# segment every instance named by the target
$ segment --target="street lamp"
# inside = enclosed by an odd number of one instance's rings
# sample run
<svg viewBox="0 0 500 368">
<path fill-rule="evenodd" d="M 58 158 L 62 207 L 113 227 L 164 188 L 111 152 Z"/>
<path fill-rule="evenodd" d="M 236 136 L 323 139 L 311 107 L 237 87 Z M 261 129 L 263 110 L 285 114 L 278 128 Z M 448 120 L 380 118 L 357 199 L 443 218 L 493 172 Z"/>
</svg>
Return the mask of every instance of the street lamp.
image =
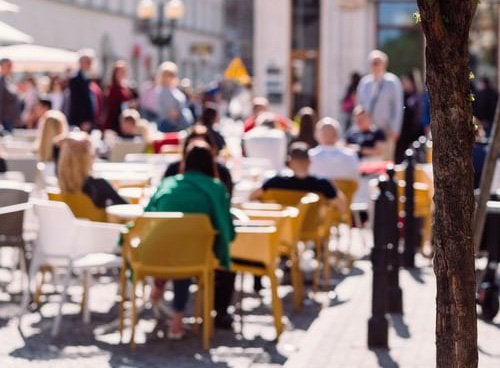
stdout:
<svg viewBox="0 0 500 368">
<path fill-rule="evenodd" d="M 178 20 L 184 16 L 185 10 L 184 4 L 182 0 L 170 0 L 166 3 L 165 0 L 159 0 L 156 9 L 153 0 L 141 0 L 137 7 L 137 17 L 146 24 L 147 23 L 150 42 L 158 48 L 158 65 L 163 61 L 163 49 L 169 45 L 171 48 L 171 59 L 174 61 L 172 44 L 174 35 Z M 153 21 L 156 15 L 156 22 Z"/>
</svg>

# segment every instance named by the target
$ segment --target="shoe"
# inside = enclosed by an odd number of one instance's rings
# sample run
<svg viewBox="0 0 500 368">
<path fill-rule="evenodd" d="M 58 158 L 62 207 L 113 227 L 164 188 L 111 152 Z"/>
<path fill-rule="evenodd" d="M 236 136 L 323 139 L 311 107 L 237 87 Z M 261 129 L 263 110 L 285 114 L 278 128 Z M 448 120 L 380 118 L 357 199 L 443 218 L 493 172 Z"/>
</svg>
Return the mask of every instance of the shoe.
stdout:
<svg viewBox="0 0 500 368">
<path fill-rule="evenodd" d="M 214 320 L 214 324 L 215 328 L 227 330 L 232 330 L 232 326 L 233 320 L 232 316 L 226 313 L 225 314 L 217 315 L 216 316 Z"/>
</svg>

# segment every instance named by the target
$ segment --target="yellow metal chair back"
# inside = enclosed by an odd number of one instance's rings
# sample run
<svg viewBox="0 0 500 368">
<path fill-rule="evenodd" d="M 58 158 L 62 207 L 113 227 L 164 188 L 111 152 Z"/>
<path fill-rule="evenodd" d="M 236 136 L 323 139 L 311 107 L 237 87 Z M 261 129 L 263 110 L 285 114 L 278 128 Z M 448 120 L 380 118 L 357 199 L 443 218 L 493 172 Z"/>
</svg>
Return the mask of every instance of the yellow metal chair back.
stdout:
<svg viewBox="0 0 500 368">
<path fill-rule="evenodd" d="M 124 237 L 123 253 L 123 265 L 121 275 L 121 284 L 122 300 L 120 308 L 120 333 L 123 326 L 123 303 L 125 299 L 126 279 L 125 272 L 128 265 L 131 269 L 133 274 L 132 303 L 132 326 L 131 347 L 135 348 L 134 338 L 136 319 L 135 290 L 137 283 L 143 281 L 146 276 L 167 279 L 179 279 L 197 277 L 200 282 L 199 286 L 203 291 L 204 306 L 203 315 L 203 348 L 208 349 L 211 330 L 211 314 L 213 302 L 213 271 L 217 264 L 213 251 L 213 244 L 216 233 L 212 227 L 209 217 L 204 214 L 187 214 L 176 212 L 152 212 L 146 213 L 135 221 L 134 225 Z"/>
<path fill-rule="evenodd" d="M 346 202 L 345 211 L 338 220 L 344 222 L 351 226 L 352 224 L 352 213 L 350 208 L 355 194 L 358 189 L 358 181 L 353 179 L 334 179 L 333 182 L 334 186 L 344 194 Z"/>
<path fill-rule="evenodd" d="M 49 200 L 65 202 L 69 206 L 75 217 L 88 219 L 92 221 L 106 222 L 107 220 L 105 209 L 97 207 L 89 196 L 82 192 L 68 193 L 64 193 L 53 191 L 49 191 L 48 196 Z"/>
<path fill-rule="evenodd" d="M 232 270 L 236 272 L 245 273 L 249 273 L 259 276 L 267 276 L 271 282 L 272 308 L 277 336 L 278 338 L 283 330 L 282 315 L 282 305 L 278 293 L 278 284 L 275 272 L 278 253 L 279 237 L 280 225 L 276 226 L 254 227 L 247 226 L 236 228 L 236 237 L 231 247 L 232 263 Z"/>
<path fill-rule="evenodd" d="M 324 202 L 323 196 L 315 194 L 314 195 L 318 196 L 318 201 L 314 200 L 310 201 L 309 208 L 303 215 L 302 224 L 300 230 L 301 234 L 300 239 L 306 238 L 310 239 L 312 234 L 316 233 L 322 221 L 322 214 L 321 207 Z M 308 192 L 304 191 L 280 189 L 269 189 L 263 192 L 262 201 L 267 202 L 275 202 L 285 206 L 298 206 L 304 196 L 308 194 Z"/>
<path fill-rule="evenodd" d="M 302 196 L 296 204 L 296 208 L 289 207 L 282 211 L 244 211 L 253 219 L 267 220 L 272 219 L 283 219 L 283 228 L 280 230 L 278 254 L 285 256 L 291 260 L 291 272 L 292 284 L 294 291 L 294 309 L 299 310 L 302 304 L 304 298 L 304 294 L 303 280 L 299 265 L 300 258 L 298 245 L 301 235 L 302 228 L 307 215 L 311 208 L 318 205 L 320 199 L 318 195 L 313 193 L 306 193 L 302 192 Z"/>
</svg>

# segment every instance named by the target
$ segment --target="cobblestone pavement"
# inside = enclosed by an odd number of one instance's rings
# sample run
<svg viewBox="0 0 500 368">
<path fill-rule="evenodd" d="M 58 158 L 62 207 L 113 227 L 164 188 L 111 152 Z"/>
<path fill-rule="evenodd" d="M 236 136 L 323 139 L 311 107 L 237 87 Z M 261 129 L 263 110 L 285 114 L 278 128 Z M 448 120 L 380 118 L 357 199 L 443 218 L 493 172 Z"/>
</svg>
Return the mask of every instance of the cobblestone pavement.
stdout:
<svg viewBox="0 0 500 368">
<path fill-rule="evenodd" d="M 0 367 L 140 367 L 253 367 L 251 368 L 282 366 L 290 354 L 298 349 L 307 330 L 323 306 L 331 302 L 326 293 L 321 293 L 314 301 L 308 299 L 299 314 L 291 311 L 291 286 L 280 286 L 279 292 L 283 299 L 286 329 L 276 344 L 273 320 L 270 313 L 270 294 L 265 290 L 258 295 L 252 291 L 252 280 L 250 276 L 245 277 L 243 307 L 243 330 L 239 321 L 239 312 L 236 316 L 235 331 L 216 330 L 209 352 L 204 352 L 201 347 L 201 338 L 190 331 L 183 341 L 170 341 L 150 333 L 155 329 L 156 319 L 148 306 L 141 315 L 136 335 L 137 347 L 136 352 L 131 352 L 128 344 L 131 331 L 127 327 L 121 344 L 116 321 L 118 314 L 116 275 L 101 276 L 91 288 L 90 296 L 91 324 L 84 325 L 80 313 L 81 288 L 78 279 L 74 280 L 69 292 L 71 302 L 64 305 L 64 315 L 59 336 L 55 338 L 50 337 L 50 330 L 60 295 L 53 294 L 54 288 L 50 283 L 44 289 L 44 303 L 40 311 L 30 312 L 23 317 L 21 324 L 24 340 L 19 331 L 17 317 L 21 297 L 19 293 L 20 272 L 16 272 L 12 281 L 10 271 L 0 270 Z M 344 277 L 338 274 L 335 281 L 340 282 Z M 167 291 L 167 299 L 171 298 L 171 293 Z M 188 328 L 192 321 L 187 320 Z"/>
<path fill-rule="evenodd" d="M 93 321 L 88 325 L 83 324 L 79 310 L 81 287 L 76 279 L 70 290 L 71 303 L 65 304 L 62 328 L 58 338 L 50 338 L 50 329 L 56 309 L 58 295 L 49 295 L 54 288 L 48 284 L 46 302 L 39 312 L 30 312 L 22 319 L 23 338 L 19 332 L 16 316 L 19 310 L 19 273 L 15 274 L 12 281 L 10 272 L 0 269 L 0 368 L 37 367 L 136 367 L 143 368 L 166 367 L 218 367 L 255 368 L 284 366 L 289 368 L 330 367 L 362 368 L 382 367 L 423 368 L 433 367 L 435 358 L 434 339 L 435 294 L 434 277 L 429 260 L 419 259 L 417 270 L 400 272 L 404 299 L 404 316 L 390 316 L 389 350 L 378 349 L 370 350 L 366 347 L 367 325 L 371 304 L 371 266 L 366 256 L 368 248 L 360 246 L 352 250 L 359 258 L 349 275 L 335 274 L 337 298 L 330 298 L 331 294 L 321 293 L 314 300 L 308 299 L 300 312 L 294 313 L 291 309 L 291 287 L 284 285 L 279 290 L 283 300 L 286 328 L 278 343 L 274 342 L 275 334 L 269 308 L 270 294 L 264 291 L 259 296 L 251 291 L 251 277 L 245 278 L 243 308 L 243 329 L 236 316 L 235 331 L 216 330 L 208 353 L 201 350 L 201 338 L 190 332 L 183 341 L 171 341 L 151 335 L 156 321 L 149 307 L 141 314 L 136 337 L 138 344 L 136 352 L 131 352 L 128 344 L 129 328 L 125 330 L 124 342 L 120 343 L 116 325 L 117 311 L 117 287 L 114 275 L 100 277 L 91 289 L 90 300 Z M 478 320 L 480 368 L 500 368 L 500 315 L 491 323 Z"/>
<path fill-rule="evenodd" d="M 367 349 L 367 340 L 368 319 L 371 314 L 371 264 L 367 261 L 356 261 L 357 272 L 340 284 L 337 289 L 340 304 L 323 310 L 309 329 L 299 351 L 292 355 L 285 365 L 286 368 L 325 368 L 330 367 L 369 368 L 376 367 L 427 368 L 435 366 L 435 340 L 434 336 L 435 320 L 435 278 L 430 262 L 417 258 L 419 267 L 413 270 L 400 270 L 400 282 L 403 292 L 403 305 L 404 315 L 389 315 L 389 349 Z M 479 368 L 500 368 L 500 313 L 491 324 L 478 318 L 478 334 Z"/>
</svg>

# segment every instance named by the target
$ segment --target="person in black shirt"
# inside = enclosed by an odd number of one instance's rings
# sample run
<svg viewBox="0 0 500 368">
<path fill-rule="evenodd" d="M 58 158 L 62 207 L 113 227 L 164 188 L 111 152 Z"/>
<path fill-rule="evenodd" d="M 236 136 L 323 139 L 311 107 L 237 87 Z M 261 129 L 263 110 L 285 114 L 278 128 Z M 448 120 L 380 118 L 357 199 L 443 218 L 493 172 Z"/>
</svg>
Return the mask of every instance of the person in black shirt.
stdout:
<svg viewBox="0 0 500 368">
<path fill-rule="evenodd" d="M 104 178 L 95 178 L 90 175 L 94 159 L 94 155 L 92 149 L 92 145 L 88 137 L 78 137 L 81 139 L 71 138 L 65 138 L 60 143 L 60 155 L 57 170 L 58 181 L 62 193 L 70 192 L 68 193 L 82 192 L 88 195 L 92 200 L 96 207 L 103 208 L 111 205 L 127 203 Z"/>
<path fill-rule="evenodd" d="M 346 133 L 346 142 L 357 152 L 360 159 L 369 157 L 382 158 L 385 148 L 386 137 L 384 132 L 380 129 L 377 128 L 372 124 L 370 115 L 366 112 L 362 106 L 359 105 L 354 109 L 353 114 L 355 125 Z"/>
<path fill-rule="evenodd" d="M 206 127 L 201 125 L 194 125 L 192 131 L 185 141 L 184 144 L 183 152 L 185 152 L 186 148 L 193 140 L 198 139 L 202 140 L 208 143 L 214 150 L 214 154 L 218 153 L 217 147 L 212 137 Z M 228 168 L 224 165 L 216 161 L 216 166 L 217 170 L 218 178 L 225 186 L 231 197 L 233 189 L 233 184 L 232 177 Z M 164 177 L 172 176 L 177 174 L 181 172 L 181 161 L 177 161 L 170 164 L 165 172 Z"/>
<path fill-rule="evenodd" d="M 293 176 L 286 176 L 278 175 L 267 180 L 262 186 L 262 188 L 256 190 L 250 196 L 250 200 L 257 200 L 261 198 L 265 190 L 272 189 L 298 190 L 303 191 L 312 192 L 323 195 L 327 200 L 329 205 L 342 209 L 344 205 L 344 201 L 342 193 L 337 191 L 333 184 L 326 179 L 322 179 L 309 175 L 310 160 L 308 154 L 308 145 L 303 142 L 296 142 L 290 145 L 287 164 L 293 172 Z"/>
</svg>

